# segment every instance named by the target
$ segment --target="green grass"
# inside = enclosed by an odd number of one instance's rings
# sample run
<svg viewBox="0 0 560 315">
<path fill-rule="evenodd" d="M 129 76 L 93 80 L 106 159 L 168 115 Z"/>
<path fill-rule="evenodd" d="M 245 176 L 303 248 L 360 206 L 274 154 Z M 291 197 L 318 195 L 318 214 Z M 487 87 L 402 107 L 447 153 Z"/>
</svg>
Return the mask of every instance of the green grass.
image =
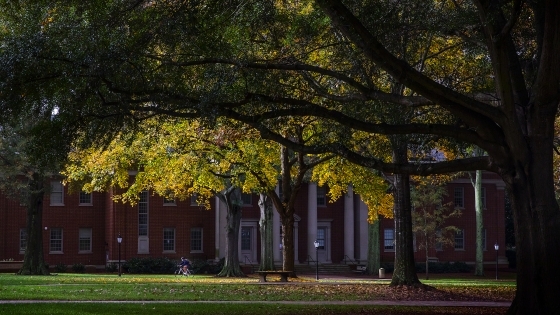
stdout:
<svg viewBox="0 0 560 315">
<path fill-rule="evenodd" d="M 373 314 L 433 314 L 434 308 L 411 307 L 390 307 L 350 305 L 309 305 L 263 304 L 258 301 L 307 301 L 311 302 L 332 301 L 371 301 L 382 299 L 377 294 L 388 285 L 388 281 L 356 279 L 330 280 L 321 280 L 318 286 L 313 277 L 301 276 L 287 284 L 261 285 L 256 277 L 238 278 L 219 278 L 203 275 L 188 278 L 169 275 L 124 275 L 120 277 L 113 274 L 75 274 L 66 273 L 52 276 L 19 276 L 11 274 L 0 274 L 0 300 L 14 300 L 67 301 L 63 303 L 15 304 L 0 304 L 0 314 L 127 314 L 175 314 L 180 313 L 203 314 L 356 314 L 364 313 Z M 515 282 L 511 280 L 441 278 L 422 282 L 439 288 L 456 290 L 509 291 L 515 290 Z M 443 308 L 442 314 L 472 314 L 460 308 Z M 90 301 L 144 301 L 147 303 L 90 303 Z M 505 308 L 492 309 L 487 307 L 489 314 L 505 314 Z M 190 301 L 210 301 L 206 303 L 185 303 Z M 226 301 L 226 303 L 212 303 L 211 301 Z M 170 300 L 175 303 L 162 303 Z M 82 303 L 71 303 L 78 300 Z M 254 302 L 245 304 L 238 304 L 245 302 Z"/>
<path fill-rule="evenodd" d="M 21 305 L 9 304 L 0 306 L 0 314 L 34 315 L 39 313 L 52 315 L 129 314 L 141 315 L 148 314 L 152 315 L 183 314 L 225 314 L 229 315 L 270 314 L 282 315 L 301 314 L 315 314 L 319 315 L 334 314 L 376 314 L 380 315 L 395 314 L 442 314 L 473 315 L 472 311 L 465 308 L 457 308 L 435 309 L 431 307 L 371 306 L 365 306 L 349 305 L 345 306 L 337 305 L 331 306 L 311 305 L 249 304 L 133 304 L 113 304 L 70 303 L 66 304 L 25 304 Z M 487 308 L 484 314 L 505 314 L 505 308 Z"/>
</svg>

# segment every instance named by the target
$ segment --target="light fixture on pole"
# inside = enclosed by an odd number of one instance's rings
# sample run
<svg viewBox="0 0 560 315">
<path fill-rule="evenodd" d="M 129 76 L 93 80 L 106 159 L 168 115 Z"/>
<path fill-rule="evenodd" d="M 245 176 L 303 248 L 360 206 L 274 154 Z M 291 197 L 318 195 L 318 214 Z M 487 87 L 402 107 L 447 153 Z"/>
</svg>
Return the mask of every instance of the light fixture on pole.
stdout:
<svg viewBox="0 0 560 315">
<path fill-rule="evenodd" d="M 314 244 L 316 251 L 316 280 L 319 280 L 318 265 L 318 254 L 319 242 L 316 240 L 314 243 Z"/>
<path fill-rule="evenodd" d="M 120 278 L 121 274 L 121 244 L 123 239 L 122 238 L 119 232 L 117 239 L 118 245 L 118 275 Z"/>
<path fill-rule="evenodd" d="M 496 269 L 495 267 L 496 273 L 496 280 L 498 280 L 498 254 L 499 246 L 497 240 L 494 246 L 496 253 Z"/>
</svg>

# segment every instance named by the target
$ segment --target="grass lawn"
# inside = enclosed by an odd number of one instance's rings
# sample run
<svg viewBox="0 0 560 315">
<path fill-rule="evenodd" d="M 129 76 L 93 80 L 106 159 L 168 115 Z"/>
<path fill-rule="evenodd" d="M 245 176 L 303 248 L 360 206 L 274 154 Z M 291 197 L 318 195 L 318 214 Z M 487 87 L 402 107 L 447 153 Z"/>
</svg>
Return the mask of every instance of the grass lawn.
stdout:
<svg viewBox="0 0 560 315">
<path fill-rule="evenodd" d="M 323 301 L 427 300 L 447 299 L 462 301 L 484 300 L 489 301 L 511 301 L 515 290 L 515 282 L 511 280 L 440 278 L 423 282 L 438 289 L 427 293 L 423 291 L 389 287 L 388 282 L 371 279 L 323 279 L 317 283 L 313 277 L 300 276 L 286 284 L 273 283 L 261 285 L 256 277 L 228 279 L 202 275 L 188 278 L 169 275 L 124 275 L 120 277 L 113 274 L 65 274 L 49 276 L 20 276 L 9 274 L 0 274 L 0 300 L 20 300 L 67 301 L 63 303 L 13 304 L 0 304 L 0 314 L 124 314 L 128 312 L 135 314 L 169 314 L 173 313 L 210 314 L 412 314 L 433 314 L 439 312 L 443 314 L 505 314 L 507 308 L 478 308 L 472 309 L 461 307 L 435 309 L 426 307 L 343 305 L 328 305 L 319 303 Z M 299 301 L 313 303 L 308 305 L 301 304 L 293 305 L 277 303 L 270 304 L 258 303 L 264 301 L 270 302 Z M 87 303 L 93 301 L 145 301 L 140 303 Z M 222 301 L 218 303 L 187 303 L 190 301 Z M 73 304 L 68 301 L 81 301 Z"/>
</svg>

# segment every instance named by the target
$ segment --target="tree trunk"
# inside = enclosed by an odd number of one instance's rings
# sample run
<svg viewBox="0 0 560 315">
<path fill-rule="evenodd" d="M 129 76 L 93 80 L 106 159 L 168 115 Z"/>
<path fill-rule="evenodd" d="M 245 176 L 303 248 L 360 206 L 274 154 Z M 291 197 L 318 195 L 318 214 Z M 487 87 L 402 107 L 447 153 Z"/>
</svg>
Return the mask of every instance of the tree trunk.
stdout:
<svg viewBox="0 0 560 315">
<path fill-rule="evenodd" d="M 217 195 L 224 200 L 227 206 L 226 223 L 226 247 L 225 249 L 226 253 L 224 265 L 221 271 L 216 275 L 219 277 L 245 277 L 245 275 L 242 271 L 239 262 L 239 235 L 242 212 L 242 204 L 241 195 L 239 189 L 235 188 L 236 189 L 230 189 L 224 193 Z"/>
<path fill-rule="evenodd" d="M 26 203 L 27 209 L 26 227 L 27 237 L 27 243 L 24 258 L 23 266 L 17 273 L 21 275 L 48 275 L 49 273 L 44 261 L 43 246 L 43 237 L 42 239 L 43 228 L 42 216 L 43 210 L 43 199 L 44 195 L 43 180 L 42 176 L 37 175 L 33 175 L 33 179 L 28 180 L 29 197 Z"/>
<path fill-rule="evenodd" d="M 261 260 L 259 270 L 275 270 L 273 253 L 274 249 L 273 242 L 273 223 L 272 219 L 273 215 L 273 210 L 271 198 L 264 194 L 260 194 L 259 202 L 260 214 L 260 218 L 259 222 L 261 239 Z"/>
<path fill-rule="evenodd" d="M 476 247 L 475 270 L 475 276 L 484 276 L 483 255 L 483 226 L 484 228 L 483 219 L 482 189 L 482 171 L 478 169 L 475 173 L 475 181 L 474 185 L 475 197 L 476 228 Z M 485 241 L 488 242 L 488 240 Z"/>
<path fill-rule="evenodd" d="M 560 308 L 560 300 L 557 296 L 560 292 L 560 269 L 557 264 L 560 259 L 560 211 L 552 187 L 552 164 L 547 154 L 542 154 L 544 148 L 535 145 L 532 162 L 525 169 L 522 164 L 515 175 L 503 176 L 510 194 L 514 211 L 514 220 L 516 239 L 517 271 L 517 287 L 516 296 L 507 314 L 556 314 Z"/>
<path fill-rule="evenodd" d="M 428 260 L 429 254 L 429 250 L 427 234 L 425 232 L 424 236 L 424 240 L 425 258 L 425 279 L 428 280 L 429 280 L 429 258 Z"/>
<path fill-rule="evenodd" d="M 415 265 L 413 245 L 412 219 L 410 189 L 410 180 L 408 175 L 396 174 L 394 176 L 395 195 L 394 210 L 395 236 L 395 252 L 394 269 L 391 284 L 394 286 L 399 285 L 422 286 L 417 276 Z M 392 141 L 393 151 L 393 160 L 397 163 L 407 163 L 407 147 L 406 142 L 394 136 Z"/>
<path fill-rule="evenodd" d="M 282 223 L 282 233 L 283 255 L 283 270 L 288 271 L 292 271 L 291 277 L 296 277 L 295 270 L 295 265 L 294 261 L 295 257 L 294 236 L 293 230 L 294 222 L 293 211 L 287 211 L 292 214 L 281 217 Z"/>
<path fill-rule="evenodd" d="M 380 219 L 379 215 L 377 219 L 374 223 L 368 225 L 368 256 L 366 268 L 366 274 L 372 275 L 376 273 L 381 266 L 380 259 Z"/>
</svg>

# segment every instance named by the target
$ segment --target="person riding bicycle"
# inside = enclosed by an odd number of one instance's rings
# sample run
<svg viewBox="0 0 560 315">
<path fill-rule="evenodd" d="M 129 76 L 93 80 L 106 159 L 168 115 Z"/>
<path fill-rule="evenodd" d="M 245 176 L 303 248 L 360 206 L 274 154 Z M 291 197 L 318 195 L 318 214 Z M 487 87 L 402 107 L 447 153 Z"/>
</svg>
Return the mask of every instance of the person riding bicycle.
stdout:
<svg viewBox="0 0 560 315">
<path fill-rule="evenodd" d="M 181 261 L 180 266 L 182 270 L 183 273 L 186 273 L 188 269 L 192 268 L 191 267 L 191 264 L 189 260 L 183 257 L 181 257 Z"/>
</svg>

